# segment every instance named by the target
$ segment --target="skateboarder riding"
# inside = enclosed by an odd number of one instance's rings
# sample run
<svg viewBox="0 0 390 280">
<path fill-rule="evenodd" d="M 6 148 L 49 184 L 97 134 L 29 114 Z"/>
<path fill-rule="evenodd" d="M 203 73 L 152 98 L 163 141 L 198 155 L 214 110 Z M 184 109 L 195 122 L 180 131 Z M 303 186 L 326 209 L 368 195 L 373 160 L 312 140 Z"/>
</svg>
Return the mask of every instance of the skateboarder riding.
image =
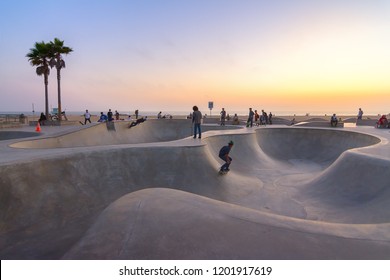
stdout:
<svg viewBox="0 0 390 280">
<path fill-rule="evenodd" d="M 230 141 L 227 146 L 222 147 L 219 152 L 219 157 L 225 162 L 221 167 L 220 169 L 220 173 L 225 173 L 229 171 L 230 170 L 229 167 L 231 163 L 232 159 L 229 155 L 230 151 L 234 144 L 234 142 L 232 141 Z"/>
</svg>

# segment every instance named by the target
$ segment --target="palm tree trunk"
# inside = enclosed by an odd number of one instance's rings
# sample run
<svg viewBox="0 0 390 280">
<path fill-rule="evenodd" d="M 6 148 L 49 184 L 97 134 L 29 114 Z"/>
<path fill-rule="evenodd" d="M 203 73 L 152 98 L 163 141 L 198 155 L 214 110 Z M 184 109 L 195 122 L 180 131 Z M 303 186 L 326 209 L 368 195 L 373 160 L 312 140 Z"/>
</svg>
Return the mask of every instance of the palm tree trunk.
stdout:
<svg viewBox="0 0 390 280">
<path fill-rule="evenodd" d="M 44 76 L 45 92 L 45 114 L 47 119 L 49 120 L 49 106 L 48 89 L 48 76 L 46 73 Z"/>
<path fill-rule="evenodd" d="M 62 115 L 61 98 L 61 88 L 60 83 L 61 77 L 60 72 L 60 68 L 57 68 L 57 77 L 58 93 L 58 120 L 61 124 L 62 119 Z"/>
</svg>

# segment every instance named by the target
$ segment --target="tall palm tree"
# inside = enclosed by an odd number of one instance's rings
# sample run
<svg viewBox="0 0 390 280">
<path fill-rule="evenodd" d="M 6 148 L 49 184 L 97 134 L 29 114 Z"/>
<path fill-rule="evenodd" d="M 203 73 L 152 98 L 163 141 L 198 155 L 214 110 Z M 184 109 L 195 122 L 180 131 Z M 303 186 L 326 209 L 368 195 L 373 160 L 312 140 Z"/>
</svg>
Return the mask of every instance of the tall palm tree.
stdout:
<svg viewBox="0 0 390 280">
<path fill-rule="evenodd" d="M 65 62 L 62 58 L 62 54 L 68 54 L 73 51 L 70 47 L 64 46 L 64 41 L 62 41 L 57 38 L 53 39 L 55 40 L 49 43 L 50 47 L 50 59 L 51 57 L 49 64 L 51 68 L 55 66 L 57 70 L 57 74 L 58 96 L 58 112 L 59 116 L 58 120 L 61 121 L 61 115 L 62 111 L 61 102 L 61 89 L 60 85 L 61 75 L 60 73 L 62 68 L 65 68 Z"/>
<path fill-rule="evenodd" d="M 49 62 L 50 54 L 49 49 L 50 51 L 50 48 L 48 44 L 43 42 L 36 42 L 33 49 L 32 47 L 29 52 L 26 56 L 30 62 L 31 66 L 37 66 L 36 71 L 37 75 L 41 76 L 43 75 L 44 77 L 45 93 L 45 114 L 48 119 L 49 117 L 49 112 L 48 89 L 48 77 L 50 73 Z"/>
</svg>

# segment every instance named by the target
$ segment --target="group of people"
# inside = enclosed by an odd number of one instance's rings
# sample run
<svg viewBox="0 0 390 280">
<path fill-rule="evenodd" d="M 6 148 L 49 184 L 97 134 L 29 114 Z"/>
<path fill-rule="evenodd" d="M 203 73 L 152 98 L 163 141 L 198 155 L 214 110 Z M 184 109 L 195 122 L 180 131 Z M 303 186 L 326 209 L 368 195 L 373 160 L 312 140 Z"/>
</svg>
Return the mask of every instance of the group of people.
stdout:
<svg viewBox="0 0 390 280">
<path fill-rule="evenodd" d="M 48 119 L 52 121 L 56 121 L 60 119 L 59 118 L 63 119 L 67 121 L 68 119 L 65 111 L 61 111 L 63 112 L 61 114 L 55 113 L 50 114 L 49 113 L 48 118 L 42 111 L 38 120 L 38 121 L 41 126 L 44 125 L 45 125 L 45 123 Z"/>
<path fill-rule="evenodd" d="M 390 128 L 390 124 L 386 116 L 387 115 L 381 115 L 381 116 L 376 123 L 376 127 L 379 128 Z M 361 108 L 360 107 L 358 113 L 357 118 L 358 120 L 362 120 L 363 112 Z"/>
<path fill-rule="evenodd" d="M 115 115 L 113 113 L 110 108 L 106 115 L 102 111 L 98 120 L 98 122 L 110 122 L 114 120 L 114 116 L 115 116 L 115 121 L 116 120 L 120 120 L 120 115 L 118 111 L 116 109 L 115 114 Z M 91 122 L 90 118 L 91 116 L 88 111 L 87 109 L 85 115 L 84 113 L 85 121 L 84 125 L 85 124 L 86 124 L 88 120 L 90 124 Z"/>
<path fill-rule="evenodd" d="M 230 117 L 229 113 L 228 115 L 224 108 L 222 108 L 222 111 L 220 113 L 220 124 L 221 126 L 225 126 L 225 121 L 230 121 L 232 119 L 232 124 L 234 125 L 238 125 L 239 123 L 239 119 L 237 114 L 234 114 L 233 118 Z"/>
<path fill-rule="evenodd" d="M 120 114 L 116 109 L 114 114 L 110 108 L 106 114 L 105 115 L 102 111 L 100 114 L 100 116 L 97 122 L 110 122 L 116 120 L 125 120 L 120 118 Z M 92 116 L 88 109 L 87 109 L 84 114 L 84 123 L 80 122 L 81 124 L 86 125 L 88 121 L 90 124 L 91 122 L 91 118 Z M 135 114 L 137 120 L 138 118 L 138 110 L 135 110 Z M 131 118 L 130 115 L 129 118 Z"/>
<path fill-rule="evenodd" d="M 253 111 L 252 108 L 249 108 L 249 114 L 247 122 L 247 127 L 253 127 L 254 122 L 257 126 L 261 125 L 272 124 L 272 119 L 273 115 L 271 111 L 268 115 L 263 109 L 260 115 L 257 110 Z M 201 138 L 201 129 L 200 127 L 202 118 L 203 118 L 202 114 L 197 106 L 193 106 L 193 112 L 186 118 L 192 119 L 193 126 L 194 130 L 194 138 Z M 220 125 L 225 127 L 225 122 L 231 119 L 230 115 L 226 111 L 223 107 L 220 113 Z M 239 119 L 237 114 L 234 114 L 232 121 L 232 125 L 239 125 Z"/>
<path fill-rule="evenodd" d="M 254 110 L 251 108 L 249 108 L 249 114 L 246 127 L 253 127 L 254 122 L 256 126 L 270 124 L 272 124 L 272 119 L 273 115 L 271 111 L 268 115 L 263 109 L 260 115 L 257 110 L 252 111 Z"/>
<path fill-rule="evenodd" d="M 102 111 L 100 114 L 100 118 L 99 116 L 98 122 L 110 122 L 116 120 L 123 120 L 125 119 L 120 119 L 120 113 L 116 110 L 115 109 L 115 115 L 110 108 L 106 115 Z M 147 117 L 138 118 L 139 112 L 138 110 L 135 110 L 135 119 L 134 121 L 130 123 L 129 128 L 133 127 L 137 125 L 146 121 Z M 80 122 L 83 126 L 87 124 L 87 122 L 91 123 L 91 116 L 92 116 L 88 110 L 89 109 L 87 109 L 84 114 L 84 123 Z M 131 115 L 129 115 L 129 120 L 131 119 Z"/>
<path fill-rule="evenodd" d="M 390 128 L 390 125 L 386 115 L 382 115 L 376 123 L 375 127 L 376 126 L 378 128 Z M 330 120 L 330 123 L 332 127 L 337 127 L 339 121 L 336 115 L 337 114 L 333 114 Z M 362 120 L 363 118 L 363 110 L 360 108 L 359 108 L 357 116 L 357 120 Z"/>
</svg>

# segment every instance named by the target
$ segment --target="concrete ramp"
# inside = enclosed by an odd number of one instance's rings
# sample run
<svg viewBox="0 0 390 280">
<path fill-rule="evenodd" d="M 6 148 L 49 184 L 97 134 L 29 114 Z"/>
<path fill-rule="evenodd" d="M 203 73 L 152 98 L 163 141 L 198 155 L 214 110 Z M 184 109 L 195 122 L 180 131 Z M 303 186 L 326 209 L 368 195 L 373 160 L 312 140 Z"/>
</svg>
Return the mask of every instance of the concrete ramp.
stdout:
<svg viewBox="0 0 390 280">
<path fill-rule="evenodd" d="M 378 144 L 380 140 L 379 138 L 371 135 L 340 130 L 321 129 L 311 128 L 272 128 L 264 130 L 259 130 L 257 134 L 259 145 L 264 152 L 271 157 L 279 160 L 306 159 L 318 163 L 327 165 L 337 159 L 341 153 L 347 150 L 355 148 Z"/>
<path fill-rule="evenodd" d="M 390 200 L 390 184 L 389 171 L 390 161 L 387 159 L 379 158 L 356 152 L 345 151 L 337 161 L 319 175 L 304 186 L 303 197 L 306 197 L 306 203 L 312 207 L 321 208 L 321 220 L 325 220 L 333 222 L 364 223 L 390 223 L 390 213 L 388 204 Z"/>
<path fill-rule="evenodd" d="M 202 126 L 206 131 L 201 139 L 192 139 L 190 123 L 186 120 L 151 120 L 129 129 L 126 122 L 115 122 L 115 131 L 107 131 L 106 125 L 96 125 L 52 137 L 18 142 L 11 145 L 20 148 L 0 147 L 11 159 L 0 166 L 0 258 L 5 259 L 261 259 L 379 259 L 390 255 L 390 200 L 388 171 L 390 167 L 389 135 L 382 131 L 380 136 L 355 131 L 314 128 L 271 127 L 254 129 L 214 130 L 217 126 Z M 231 155 L 233 159 L 230 172 L 222 177 L 217 172 L 222 162 L 218 157 L 218 150 L 231 140 L 235 142 Z"/>
<path fill-rule="evenodd" d="M 94 124 L 80 127 L 72 132 L 66 132 L 65 134 L 48 137 L 15 143 L 11 147 L 18 148 L 43 148 L 45 149 L 83 147 L 128 144 L 150 143 L 155 142 L 164 142 L 181 139 L 193 135 L 193 128 L 191 120 L 181 119 L 151 119 L 130 128 L 131 121 L 125 121 L 111 122 L 108 127 L 106 123 Z M 237 129 L 240 127 L 234 126 L 230 126 L 222 127 L 213 125 L 211 126 L 203 125 L 201 131 Z"/>
<path fill-rule="evenodd" d="M 385 236 L 378 234 L 377 226 L 336 225 L 321 223 L 309 223 L 305 221 L 264 214 L 250 209 L 232 205 L 179 191 L 163 189 L 147 189 L 124 196 L 116 201 L 103 211 L 81 240 L 70 249 L 62 258 L 67 259 L 301 259 L 388 259 L 389 245 L 387 241 L 381 240 Z M 376 241 L 366 240 L 367 235 L 371 235 Z M 379 227 L 383 233 L 389 227 Z"/>
<path fill-rule="evenodd" d="M 109 125 L 114 127 L 108 130 L 106 123 L 89 125 L 73 132 L 58 136 L 21 142 L 14 144 L 13 147 L 20 148 L 61 148 L 108 145 L 129 144 L 145 143 L 152 142 L 169 141 L 183 138 L 191 135 L 191 128 L 192 124 L 190 120 L 162 119 L 164 120 L 148 120 L 129 129 L 130 121 L 111 122 Z"/>
</svg>

